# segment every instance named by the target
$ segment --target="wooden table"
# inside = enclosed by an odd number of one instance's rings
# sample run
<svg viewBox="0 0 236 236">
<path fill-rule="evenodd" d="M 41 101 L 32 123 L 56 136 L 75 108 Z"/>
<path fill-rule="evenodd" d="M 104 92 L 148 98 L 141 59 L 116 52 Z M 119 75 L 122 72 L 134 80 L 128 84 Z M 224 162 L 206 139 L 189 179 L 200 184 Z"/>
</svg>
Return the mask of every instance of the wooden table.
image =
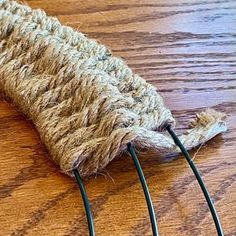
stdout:
<svg viewBox="0 0 236 236">
<path fill-rule="evenodd" d="M 189 119 L 193 118 L 195 113 L 207 107 L 212 107 L 228 114 L 228 130 L 225 134 L 218 136 L 199 149 L 192 150 L 191 154 L 195 156 L 195 161 L 202 173 L 218 210 L 226 236 L 236 236 L 236 66 L 236 1 L 211 1 L 131 0 L 112 1 L 99 0 L 95 1 L 61 0 L 28 0 L 27 3 L 34 8 L 42 8 L 50 15 L 56 16 L 65 24 L 79 29 L 90 37 L 95 38 L 112 49 L 115 55 L 123 57 L 134 71 L 156 86 L 178 121 L 178 132 L 184 132 Z M 2 100 L 0 104 L 0 222 L 0 235 L 88 235 L 87 224 L 80 193 L 75 182 L 60 172 L 58 168 L 48 159 L 48 154 L 32 124 L 18 111 L 11 105 Z M 193 174 L 182 156 L 161 159 L 151 154 L 142 157 L 141 162 L 148 181 L 156 212 L 161 236 L 184 235 L 216 235 L 214 225 L 205 200 Z M 141 187 L 131 157 L 125 156 L 110 164 L 102 174 L 92 178 L 85 183 L 92 206 L 97 235 L 109 236 L 122 235 L 151 235 L 149 216 Z"/>
</svg>

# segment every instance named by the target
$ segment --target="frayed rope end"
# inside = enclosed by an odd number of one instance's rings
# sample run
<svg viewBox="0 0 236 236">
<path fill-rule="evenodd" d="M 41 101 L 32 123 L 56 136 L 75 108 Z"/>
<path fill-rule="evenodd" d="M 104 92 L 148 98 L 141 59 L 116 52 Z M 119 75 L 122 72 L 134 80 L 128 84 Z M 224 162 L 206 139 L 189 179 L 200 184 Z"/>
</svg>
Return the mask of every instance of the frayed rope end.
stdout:
<svg viewBox="0 0 236 236">
<path fill-rule="evenodd" d="M 190 149 L 206 142 L 215 136 L 227 130 L 227 127 L 225 121 L 226 117 L 227 117 L 225 113 L 219 112 L 213 109 L 208 109 L 204 111 L 196 114 L 196 118 L 191 121 L 190 122 L 190 128 L 187 132 L 187 133 L 181 136 L 180 139 L 184 144 L 187 149 Z"/>
<path fill-rule="evenodd" d="M 196 114 L 196 118 L 191 121 L 190 122 L 190 126 L 191 128 L 198 127 L 206 127 L 206 128 L 215 124 L 219 125 L 220 126 L 224 126 L 226 130 L 226 126 L 225 121 L 226 117 L 227 117 L 225 113 L 219 112 L 213 109 L 210 109 L 210 108 L 202 112 Z"/>
</svg>

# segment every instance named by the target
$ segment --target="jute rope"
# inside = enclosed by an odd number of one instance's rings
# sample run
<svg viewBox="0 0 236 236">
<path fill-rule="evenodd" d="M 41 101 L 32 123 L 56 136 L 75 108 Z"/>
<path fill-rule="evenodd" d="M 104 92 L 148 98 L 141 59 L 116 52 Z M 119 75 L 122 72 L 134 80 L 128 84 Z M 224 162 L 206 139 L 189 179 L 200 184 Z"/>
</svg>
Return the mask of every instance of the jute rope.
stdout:
<svg viewBox="0 0 236 236">
<path fill-rule="evenodd" d="M 165 107 L 161 96 L 157 93 L 155 88 L 133 72 L 121 59 L 112 56 L 110 51 L 104 46 L 99 44 L 94 40 L 86 38 L 82 33 L 75 31 L 71 27 L 62 26 L 56 18 L 49 17 L 41 10 L 33 10 L 27 6 L 8 0 L 0 0 L 0 90 L 3 95 L 17 105 L 34 123 L 42 140 L 48 149 L 52 158 L 61 168 L 65 172 L 70 174 L 72 170 L 77 167 L 83 177 L 101 170 L 113 159 L 126 150 L 127 142 L 133 142 L 137 148 L 151 148 L 162 154 L 179 151 L 173 141 L 163 130 L 166 125 L 175 126 L 175 121 L 170 111 Z M 225 115 L 209 108 L 204 112 L 197 114 L 197 118 L 191 122 L 191 127 L 189 131 L 180 137 L 185 146 L 189 149 L 205 142 L 220 133 L 226 130 L 226 126 L 224 122 Z"/>
</svg>

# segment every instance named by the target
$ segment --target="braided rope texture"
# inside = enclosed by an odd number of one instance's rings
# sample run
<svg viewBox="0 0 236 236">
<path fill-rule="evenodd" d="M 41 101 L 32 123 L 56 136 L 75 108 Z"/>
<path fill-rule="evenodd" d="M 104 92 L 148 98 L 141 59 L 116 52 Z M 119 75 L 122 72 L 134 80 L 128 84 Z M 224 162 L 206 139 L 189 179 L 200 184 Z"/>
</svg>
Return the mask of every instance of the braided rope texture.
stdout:
<svg viewBox="0 0 236 236">
<path fill-rule="evenodd" d="M 9 99 L 21 109 L 33 122 L 43 142 L 49 151 L 53 160 L 60 166 L 63 172 L 70 174 L 74 168 L 78 168 L 81 176 L 87 176 L 102 169 L 115 157 L 126 151 L 127 142 L 133 142 L 138 149 L 145 148 L 150 148 L 160 153 L 178 152 L 177 148 L 172 140 L 163 130 L 166 125 L 175 126 L 175 121 L 170 111 L 165 107 L 161 96 L 157 93 L 156 88 L 137 75 L 120 59 L 112 56 L 110 50 L 93 40 L 87 38 L 81 33 L 61 24 L 56 18 L 48 17 L 43 10 L 33 10 L 29 7 L 10 0 L 0 0 L 0 92 L 5 98 Z M 196 119 L 191 122 L 192 126 L 188 132 L 179 137 L 188 149 L 205 142 L 216 135 L 226 130 L 226 126 L 224 121 L 225 115 L 214 110 L 210 109 L 197 115 Z"/>
</svg>

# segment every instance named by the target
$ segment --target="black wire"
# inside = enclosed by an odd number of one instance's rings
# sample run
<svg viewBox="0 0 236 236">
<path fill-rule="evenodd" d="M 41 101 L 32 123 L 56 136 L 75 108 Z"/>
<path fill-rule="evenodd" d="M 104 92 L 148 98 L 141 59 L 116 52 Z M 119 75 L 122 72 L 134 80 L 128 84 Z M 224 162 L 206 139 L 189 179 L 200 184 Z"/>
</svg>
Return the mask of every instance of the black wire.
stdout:
<svg viewBox="0 0 236 236">
<path fill-rule="evenodd" d="M 202 178 L 200 174 L 191 157 L 181 142 L 175 133 L 170 126 L 167 126 L 166 128 L 169 133 L 172 137 L 176 145 L 179 147 L 190 166 L 197 179 L 200 186 L 203 192 L 207 202 L 214 221 L 218 235 L 218 236 L 222 236 L 224 235 L 223 231 L 218 214 L 217 213 L 213 202 L 208 191 Z"/>
<path fill-rule="evenodd" d="M 86 212 L 87 219 L 89 230 L 89 235 L 91 236 L 95 236 L 95 231 L 93 221 L 92 213 L 90 205 L 87 194 L 86 193 L 83 183 L 82 179 L 77 169 L 74 169 L 73 172 L 75 176 L 77 182 L 81 193 L 85 208 Z"/>
<path fill-rule="evenodd" d="M 156 236 L 160 235 L 158 233 L 158 231 L 157 222 L 154 209 L 149 191 L 145 178 L 145 177 L 140 164 L 134 148 L 131 143 L 129 143 L 127 144 L 128 150 L 133 160 L 140 179 L 145 196 L 148 207 L 151 223 L 153 235 Z"/>
</svg>

